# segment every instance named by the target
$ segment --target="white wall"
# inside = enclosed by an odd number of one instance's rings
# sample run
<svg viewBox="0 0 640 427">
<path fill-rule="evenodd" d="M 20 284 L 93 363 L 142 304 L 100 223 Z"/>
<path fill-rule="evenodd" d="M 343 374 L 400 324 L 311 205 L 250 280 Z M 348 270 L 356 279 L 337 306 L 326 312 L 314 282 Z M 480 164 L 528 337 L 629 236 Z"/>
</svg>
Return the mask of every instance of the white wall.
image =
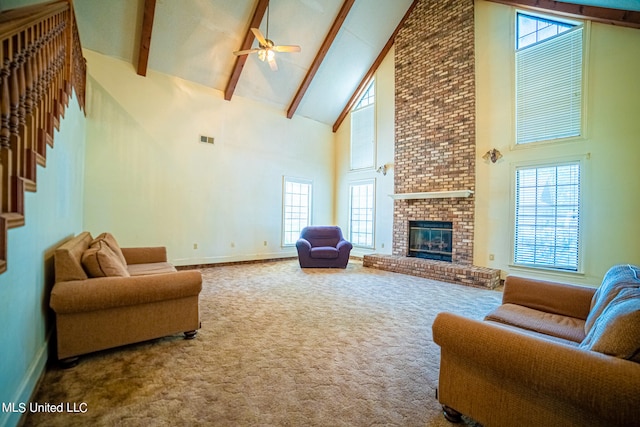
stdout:
<svg viewBox="0 0 640 427">
<path fill-rule="evenodd" d="M 74 97 L 69 103 L 59 129 L 54 134 L 54 148 L 47 147 L 46 168 L 37 166 L 37 191 L 25 193 L 25 225 L 8 231 L 8 248 L 7 271 L 0 275 L 0 362 L 0 402 L 8 403 L 28 402 L 43 371 L 49 355 L 48 341 L 53 327 L 53 320 L 49 306 L 49 294 L 54 281 L 53 250 L 65 240 L 82 231 L 82 195 L 83 183 L 85 119 Z M 17 424 L 21 413 L 0 412 L 0 426 Z"/>
<path fill-rule="evenodd" d="M 171 261 L 179 265 L 187 265 L 296 256 L 295 247 L 281 248 L 282 180 L 284 175 L 313 180 L 313 222 L 320 224 L 333 224 L 334 137 L 329 126 L 301 117 L 287 119 L 283 111 L 236 96 L 230 101 L 224 101 L 222 92 L 152 71 L 145 77 L 138 76 L 131 64 L 86 50 L 89 78 L 88 89 L 87 159 L 84 227 L 94 234 L 106 231 L 112 232 L 122 246 L 165 245 Z M 216 142 L 212 145 L 198 142 L 201 134 L 213 136 Z"/>
<path fill-rule="evenodd" d="M 535 145 L 515 148 L 513 140 L 513 68 L 514 8 L 486 1 L 476 1 L 477 147 L 476 210 L 474 264 L 501 269 L 504 274 L 512 273 L 593 285 L 598 285 L 609 267 L 618 263 L 640 263 L 640 222 L 637 218 L 640 211 L 640 146 L 638 140 L 640 126 L 640 30 L 596 23 L 591 23 L 586 55 L 586 137 L 562 143 Z M 545 161 L 576 157 L 584 160 L 582 220 L 583 274 L 545 274 L 512 266 L 512 187 L 514 166 L 526 162 Z M 495 164 L 483 160 L 482 155 L 492 148 L 496 148 L 505 156 Z"/>
<path fill-rule="evenodd" d="M 394 122 L 395 118 L 395 64 L 394 60 L 395 50 L 393 46 L 379 67 L 375 75 L 376 85 L 376 137 L 377 147 L 375 168 L 364 170 L 350 171 L 350 151 L 351 115 L 347 115 L 336 134 L 336 191 L 335 195 L 336 217 L 336 222 L 342 229 L 344 234 L 348 239 L 349 225 L 349 186 L 351 182 L 368 179 L 375 179 L 376 197 L 374 249 L 354 248 L 351 255 L 359 256 L 370 253 L 391 254 L 393 233 L 393 200 L 388 196 L 394 192 L 394 171 L 393 167 L 395 132 Z M 377 167 L 385 164 L 389 166 L 386 176 L 376 172 Z"/>
</svg>

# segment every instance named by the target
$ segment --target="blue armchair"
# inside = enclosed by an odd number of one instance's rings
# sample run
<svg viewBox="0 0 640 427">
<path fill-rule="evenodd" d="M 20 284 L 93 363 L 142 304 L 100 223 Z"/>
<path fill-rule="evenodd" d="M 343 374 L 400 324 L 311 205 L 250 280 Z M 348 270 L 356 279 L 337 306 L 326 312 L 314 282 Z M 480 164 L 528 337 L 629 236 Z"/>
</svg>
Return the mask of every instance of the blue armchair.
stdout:
<svg viewBox="0 0 640 427">
<path fill-rule="evenodd" d="M 310 226 L 304 228 L 296 244 L 300 266 L 303 268 L 346 268 L 348 262 L 352 244 L 344 239 L 340 228 L 336 226 Z"/>
</svg>

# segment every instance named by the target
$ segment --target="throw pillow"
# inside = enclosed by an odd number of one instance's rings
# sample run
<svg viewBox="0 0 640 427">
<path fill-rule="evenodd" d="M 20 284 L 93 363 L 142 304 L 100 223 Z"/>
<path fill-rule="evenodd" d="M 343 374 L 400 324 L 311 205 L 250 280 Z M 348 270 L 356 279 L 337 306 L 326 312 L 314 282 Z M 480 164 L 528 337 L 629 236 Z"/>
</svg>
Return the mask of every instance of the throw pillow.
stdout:
<svg viewBox="0 0 640 427">
<path fill-rule="evenodd" d="M 640 288 L 628 288 L 620 291 L 603 311 L 579 347 L 583 349 L 594 351 L 629 360 L 640 362 Z"/>
<path fill-rule="evenodd" d="M 585 323 L 585 334 L 589 334 L 590 330 L 593 326 L 596 320 L 610 303 L 618 294 L 622 290 L 628 288 L 640 288 L 640 267 L 627 264 L 613 266 L 605 275 L 602 283 L 595 293 L 592 299 L 590 311 Z"/>
<path fill-rule="evenodd" d="M 82 264 L 89 277 L 108 277 L 115 276 L 128 277 L 129 275 L 126 267 L 119 258 L 104 241 L 98 241 L 84 252 L 82 256 Z"/>
<path fill-rule="evenodd" d="M 104 241 L 109 247 L 118 257 L 121 260 L 122 264 L 126 266 L 127 264 L 126 260 L 122 252 L 120 247 L 115 238 L 111 233 L 105 232 L 96 237 L 91 243 L 91 245 L 99 241 Z"/>
</svg>

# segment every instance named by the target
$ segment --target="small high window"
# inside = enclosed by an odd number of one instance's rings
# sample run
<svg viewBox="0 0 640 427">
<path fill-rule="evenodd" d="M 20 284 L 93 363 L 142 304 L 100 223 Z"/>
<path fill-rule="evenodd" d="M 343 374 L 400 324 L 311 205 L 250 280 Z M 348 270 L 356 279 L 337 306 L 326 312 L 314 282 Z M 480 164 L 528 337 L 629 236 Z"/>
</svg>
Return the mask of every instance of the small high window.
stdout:
<svg viewBox="0 0 640 427">
<path fill-rule="evenodd" d="M 517 50 L 557 35 L 574 27 L 574 24 L 565 23 L 526 14 L 518 13 L 517 16 Z"/>
<path fill-rule="evenodd" d="M 353 109 L 354 110 L 358 110 L 367 106 L 374 104 L 375 98 L 375 87 L 373 79 L 359 101 Z"/>
</svg>

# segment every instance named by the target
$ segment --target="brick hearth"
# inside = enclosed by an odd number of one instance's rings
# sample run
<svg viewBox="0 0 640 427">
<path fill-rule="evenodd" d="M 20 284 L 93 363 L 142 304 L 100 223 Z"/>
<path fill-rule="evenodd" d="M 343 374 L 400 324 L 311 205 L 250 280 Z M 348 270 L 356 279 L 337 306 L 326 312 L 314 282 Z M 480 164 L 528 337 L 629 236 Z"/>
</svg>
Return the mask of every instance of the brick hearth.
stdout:
<svg viewBox="0 0 640 427">
<path fill-rule="evenodd" d="M 363 266 L 394 272 L 469 286 L 493 289 L 500 285 L 500 270 L 475 266 L 455 264 L 446 262 L 392 255 L 370 254 L 372 255 L 364 255 L 363 262 Z"/>
</svg>

